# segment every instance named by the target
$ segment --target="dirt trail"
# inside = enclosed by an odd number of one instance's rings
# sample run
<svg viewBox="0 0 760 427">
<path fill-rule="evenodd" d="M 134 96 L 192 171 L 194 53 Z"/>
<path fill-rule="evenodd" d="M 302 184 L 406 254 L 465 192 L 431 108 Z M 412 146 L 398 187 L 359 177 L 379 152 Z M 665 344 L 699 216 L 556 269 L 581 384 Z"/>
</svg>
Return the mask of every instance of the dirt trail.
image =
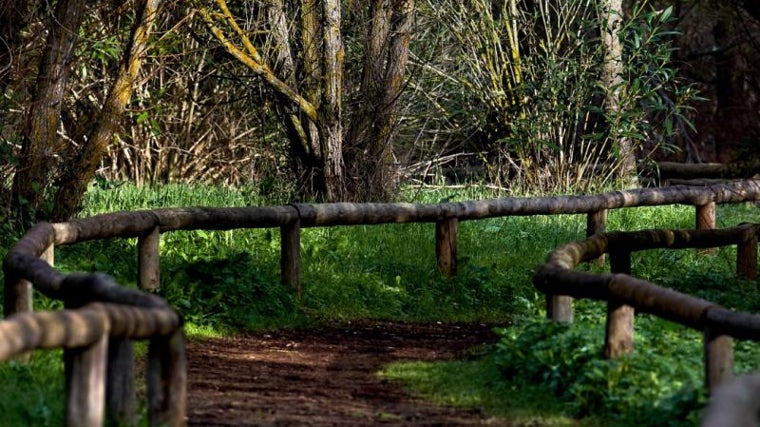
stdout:
<svg viewBox="0 0 760 427">
<path fill-rule="evenodd" d="M 430 426 L 509 425 L 504 422 L 491 419 L 477 411 L 442 407 L 414 400 L 397 384 L 380 379 L 375 374 L 384 364 L 404 360 L 442 360 L 466 357 L 472 347 L 496 341 L 489 324 L 410 324 L 387 322 L 372 322 L 314 329 L 253 333 L 228 338 L 193 341 L 188 344 L 189 379 L 188 394 L 188 421 L 191 426 Z"/>
</svg>

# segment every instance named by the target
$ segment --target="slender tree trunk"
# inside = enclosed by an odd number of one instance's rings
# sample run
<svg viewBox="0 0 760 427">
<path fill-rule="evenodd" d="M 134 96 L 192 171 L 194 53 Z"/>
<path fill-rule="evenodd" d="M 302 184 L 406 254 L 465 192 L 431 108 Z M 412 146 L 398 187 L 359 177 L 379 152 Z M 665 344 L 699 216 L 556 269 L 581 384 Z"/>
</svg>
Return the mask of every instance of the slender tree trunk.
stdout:
<svg viewBox="0 0 760 427">
<path fill-rule="evenodd" d="M 66 220 L 79 209 L 85 191 L 113 138 L 119 122 L 131 97 L 139 72 L 142 60 L 148 50 L 148 40 L 156 16 L 159 0 L 144 0 L 139 5 L 132 34 L 117 76 L 92 131 L 69 169 L 70 173 L 64 178 L 56 195 L 53 218 L 57 220 Z"/>
<path fill-rule="evenodd" d="M 623 15 L 622 0 L 608 0 L 604 6 L 602 20 L 605 26 L 602 32 L 602 39 L 605 51 L 605 63 L 602 74 L 602 82 L 606 92 L 606 102 L 605 106 L 608 117 L 616 117 L 620 116 L 619 89 L 621 87 L 623 67 L 622 58 L 622 47 L 620 41 L 619 32 Z M 609 120 L 609 132 L 617 146 L 619 154 L 619 168 L 618 172 L 621 183 L 626 187 L 633 187 L 637 186 L 635 148 L 631 139 L 619 134 L 617 120 Z"/>
<path fill-rule="evenodd" d="M 368 12 L 370 25 L 365 36 L 364 65 L 357 111 L 352 115 L 346 142 L 351 172 L 360 178 L 358 187 L 352 191 L 363 199 L 385 200 L 393 185 L 392 172 L 393 158 L 392 144 L 393 132 L 396 121 L 397 101 L 401 93 L 408 60 L 413 18 L 414 0 L 374 0 L 370 3 Z"/>
<path fill-rule="evenodd" d="M 300 66 L 303 77 L 301 85 L 304 95 L 315 107 L 319 108 L 322 89 L 322 74 L 319 60 L 322 44 L 319 35 L 319 29 L 318 8 L 316 0 L 301 0 L 300 17 L 301 21 L 300 30 L 300 38 L 302 50 L 303 61 Z M 319 133 L 315 123 L 303 117 L 302 121 L 308 123 L 306 131 L 311 145 L 311 152 L 319 153 Z"/>
<path fill-rule="evenodd" d="M 52 183 L 54 166 L 58 163 L 56 155 L 61 152 L 57 134 L 65 91 L 70 73 L 70 63 L 79 28 L 88 2 L 84 0 L 58 0 L 50 25 L 46 48 L 40 63 L 36 92 L 32 100 L 25 129 L 22 136 L 22 147 L 20 163 L 14 176 L 12 206 L 24 222 L 43 218 L 47 213 L 42 209 L 48 188 Z"/>
<path fill-rule="evenodd" d="M 345 185 L 343 154 L 342 101 L 342 72 L 344 51 L 342 46 L 341 29 L 341 0 L 323 0 L 322 30 L 323 46 L 322 64 L 324 85 L 319 117 L 317 123 L 320 133 L 321 150 L 327 194 L 327 200 L 332 201 L 344 200 L 346 186 Z"/>
<path fill-rule="evenodd" d="M 319 81 L 313 70 L 318 70 L 319 45 L 316 41 L 317 11 L 313 0 L 303 1 L 300 8 L 298 33 L 304 46 L 303 60 L 298 63 L 291 50 L 293 46 L 290 27 L 287 20 L 285 6 L 281 0 L 271 0 L 267 3 L 269 24 L 273 43 L 274 63 L 272 70 L 287 84 L 301 94 L 310 103 L 316 107 L 319 105 Z M 278 115 L 282 118 L 289 141 L 290 159 L 292 169 L 304 186 L 298 191 L 303 196 L 326 193 L 319 140 L 319 133 L 313 120 L 285 98 L 279 95 L 279 101 L 275 107 Z M 309 71 L 299 72 L 299 68 L 304 71 L 304 66 L 311 67 Z M 303 76 L 300 82 L 298 76 Z"/>
<path fill-rule="evenodd" d="M 375 179 L 370 179 L 372 194 L 383 194 L 396 184 L 393 175 L 393 139 L 395 127 L 397 122 L 398 100 L 402 92 L 409 52 L 414 16 L 414 0 L 394 0 L 392 20 L 394 26 L 391 33 L 381 101 L 379 105 L 380 109 L 375 117 L 375 122 L 373 126 L 375 131 L 372 140 L 376 142 L 370 151 L 375 153 L 380 161 L 379 169 Z"/>
</svg>

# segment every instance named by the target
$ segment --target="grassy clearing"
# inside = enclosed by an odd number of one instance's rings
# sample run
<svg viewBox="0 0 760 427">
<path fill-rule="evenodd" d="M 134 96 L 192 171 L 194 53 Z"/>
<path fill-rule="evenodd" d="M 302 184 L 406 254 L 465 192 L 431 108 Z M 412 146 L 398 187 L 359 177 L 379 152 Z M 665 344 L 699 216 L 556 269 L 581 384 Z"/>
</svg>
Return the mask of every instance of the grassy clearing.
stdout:
<svg viewBox="0 0 760 427">
<path fill-rule="evenodd" d="M 605 365 L 598 356 L 604 334 L 598 328 L 604 317 L 604 304 L 584 301 L 576 302 L 576 324 L 568 330 L 557 330 L 537 320 L 544 317 L 544 299 L 531 285 L 533 270 L 555 246 L 585 237 L 585 217 L 581 215 L 533 216 L 462 222 L 459 233 L 459 276 L 451 279 L 442 278 L 435 269 L 433 224 L 401 224 L 303 229 L 302 239 L 302 295 L 298 297 L 279 283 L 279 233 L 277 229 L 175 232 L 161 236 L 161 294 L 186 317 L 190 336 L 216 336 L 247 328 L 297 327 L 321 322 L 368 318 L 419 321 L 495 321 L 514 326 L 504 330 L 501 344 L 485 359 L 437 364 L 414 363 L 389 366 L 381 375 L 404 383 L 417 394 L 442 402 L 480 408 L 496 416 L 506 416 L 526 425 L 640 425 L 640 414 L 654 402 L 663 418 L 678 411 L 692 421 L 701 402 L 700 335 L 657 319 L 642 317 L 637 322 L 637 351 L 647 362 L 632 358 L 616 365 Z M 756 283 L 732 279 L 735 248 L 723 248 L 706 257 L 692 250 L 641 252 L 632 258 L 634 274 L 741 310 L 759 311 Z M 125 185 L 96 187 L 89 193 L 85 215 L 121 210 L 181 206 L 241 206 L 265 203 L 246 190 L 170 186 L 151 190 Z M 64 271 L 102 271 L 113 275 L 122 284 L 135 287 L 137 266 L 134 238 L 91 242 L 57 248 L 56 263 Z M 19 414 L 18 425 L 25 425 L 31 414 L 47 414 L 43 401 L 53 409 L 61 394 L 62 373 L 60 363 L 43 360 L 27 368 L 8 363 L 0 367 L 0 376 L 38 375 L 60 381 L 42 381 L 35 398 L 9 398 L 28 405 L 2 412 Z M 617 210 L 609 213 L 608 230 L 694 227 L 694 209 L 685 205 Z M 471 189 L 405 193 L 404 200 L 424 203 L 489 198 L 494 194 Z M 720 227 L 756 220 L 758 208 L 749 204 L 718 207 L 718 222 Z M 737 366 L 744 371 L 754 368 L 760 352 L 755 344 L 738 343 Z M 12 396 L 13 379 L 0 384 L 3 396 Z M 38 297 L 37 307 L 58 308 L 60 304 Z M 621 388 L 628 392 L 621 396 L 608 391 Z M 630 414 L 616 418 L 610 416 L 614 411 Z M 50 408 L 50 418 L 61 414 Z M 639 370 L 649 376 L 634 376 Z"/>
</svg>

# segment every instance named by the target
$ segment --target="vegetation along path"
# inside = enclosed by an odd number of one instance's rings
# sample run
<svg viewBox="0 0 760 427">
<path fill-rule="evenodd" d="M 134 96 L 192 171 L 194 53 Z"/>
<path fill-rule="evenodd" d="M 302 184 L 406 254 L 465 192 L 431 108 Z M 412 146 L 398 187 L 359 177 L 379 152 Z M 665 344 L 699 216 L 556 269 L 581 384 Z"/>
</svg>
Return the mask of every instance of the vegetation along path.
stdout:
<svg viewBox="0 0 760 427">
<path fill-rule="evenodd" d="M 386 364 L 405 360 L 447 360 L 468 357 L 473 347 L 495 342 L 498 337 L 490 331 L 493 325 L 479 324 L 412 324 L 393 322 L 361 322 L 306 330 L 283 330 L 272 332 L 251 332 L 232 337 L 192 340 L 188 344 L 188 423 L 192 426 L 317 426 L 395 425 L 434 426 L 502 425 L 508 423 L 492 419 L 479 411 L 443 407 L 413 399 L 399 384 L 384 380 L 375 374 Z"/>
</svg>

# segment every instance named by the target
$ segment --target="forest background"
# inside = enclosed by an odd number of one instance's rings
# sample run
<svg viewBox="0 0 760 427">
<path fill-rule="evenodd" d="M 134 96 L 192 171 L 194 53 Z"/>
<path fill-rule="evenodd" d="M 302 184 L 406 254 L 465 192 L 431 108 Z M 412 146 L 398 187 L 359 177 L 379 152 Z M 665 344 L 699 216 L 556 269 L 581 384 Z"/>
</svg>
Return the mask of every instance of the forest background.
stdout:
<svg viewBox="0 0 760 427">
<path fill-rule="evenodd" d="M 150 185 L 174 182 L 246 185 L 275 202 L 302 200 L 390 201 L 398 185 L 414 180 L 423 183 L 473 180 L 500 188 L 547 192 L 587 192 L 613 182 L 635 185 L 636 173 L 651 160 L 730 161 L 754 156 L 758 127 L 758 73 L 754 73 L 760 8 L 752 1 L 491 0 L 253 1 L 163 1 L 5 0 L 0 3 L 0 177 L 0 218 L 63 220 L 77 213 L 88 184 L 126 181 Z"/>
</svg>

